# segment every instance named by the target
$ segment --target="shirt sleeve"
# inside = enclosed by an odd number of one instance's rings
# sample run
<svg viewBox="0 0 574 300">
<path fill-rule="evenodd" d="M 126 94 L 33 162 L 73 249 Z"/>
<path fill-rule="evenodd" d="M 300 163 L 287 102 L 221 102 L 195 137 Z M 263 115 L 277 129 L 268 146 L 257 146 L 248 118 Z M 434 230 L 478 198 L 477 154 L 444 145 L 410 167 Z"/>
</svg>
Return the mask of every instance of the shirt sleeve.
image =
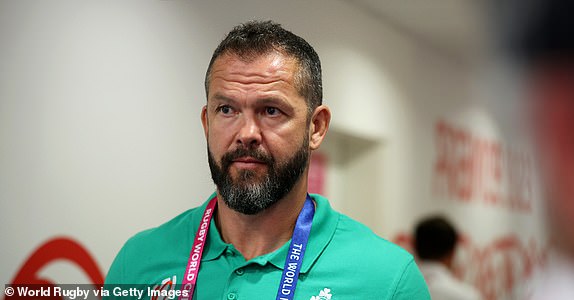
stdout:
<svg viewBox="0 0 574 300">
<path fill-rule="evenodd" d="M 105 285 L 114 284 L 119 284 L 124 283 L 123 276 L 124 267 L 123 266 L 124 259 L 123 255 L 124 251 L 123 247 L 115 258 L 106 276 L 105 281 Z"/>
<path fill-rule="evenodd" d="M 396 300 L 431 300 L 430 294 L 426 283 L 422 275 L 422 274 L 413 260 L 411 260 L 405 267 L 396 289 L 391 299 Z"/>
<path fill-rule="evenodd" d="M 131 279 L 126 278 L 126 274 L 130 274 L 125 269 L 126 243 L 114 259 L 105 279 L 104 288 L 109 293 L 102 295 L 102 300 L 136 300 L 138 299 L 135 294 L 126 295 L 120 293 L 136 289 L 145 289 L 145 285 L 137 285 L 132 282 L 127 282 Z"/>
</svg>

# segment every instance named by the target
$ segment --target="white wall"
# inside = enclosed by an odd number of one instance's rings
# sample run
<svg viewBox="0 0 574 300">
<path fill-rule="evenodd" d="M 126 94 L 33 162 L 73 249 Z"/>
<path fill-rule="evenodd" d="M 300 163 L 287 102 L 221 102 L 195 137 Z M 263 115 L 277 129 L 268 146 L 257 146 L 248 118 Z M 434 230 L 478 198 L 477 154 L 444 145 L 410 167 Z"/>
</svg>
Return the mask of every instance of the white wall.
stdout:
<svg viewBox="0 0 574 300">
<path fill-rule="evenodd" d="M 305 38 L 315 47 L 323 61 L 325 98 L 333 113 L 332 130 L 323 149 L 330 157 L 327 192 L 335 207 L 368 224 L 378 233 L 390 239 L 409 231 L 419 217 L 434 211 L 443 211 L 454 219 L 464 232 L 477 238 L 480 246 L 525 224 L 534 226 L 536 222 L 476 203 L 466 204 L 432 195 L 433 171 L 436 153 L 435 124 L 442 119 L 505 144 L 514 144 L 508 133 L 514 123 L 504 123 L 490 110 L 497 109 L 497 102 L 483 100 L 499 96 L 475 92 L 484 75 L 469 66 L 457 64 L 343 1 L 117 1 L 23 0 L 0 2 L 0 216 L 2 223 L 0 230 L 0 282 L 9 283 L 33 249 L 54 236 L 69 236 L 83 244 L 93 255 L 104 273 L 124 241 L 138 231 L 157 225 L 205 200 L 214 188 L 209 176 L 199 114 L 205 100 L 202 81 L 212 50 L 231 27 L 246 20 L 257 18 L 274 19 Z M 46 274 L 70 282 L 78 277 L 66 277 L 52 267 Z M 483 227 L 486 215 L 490 226 Z M 501 220 L 510 224 L 497 227 Z"/>
</svg>

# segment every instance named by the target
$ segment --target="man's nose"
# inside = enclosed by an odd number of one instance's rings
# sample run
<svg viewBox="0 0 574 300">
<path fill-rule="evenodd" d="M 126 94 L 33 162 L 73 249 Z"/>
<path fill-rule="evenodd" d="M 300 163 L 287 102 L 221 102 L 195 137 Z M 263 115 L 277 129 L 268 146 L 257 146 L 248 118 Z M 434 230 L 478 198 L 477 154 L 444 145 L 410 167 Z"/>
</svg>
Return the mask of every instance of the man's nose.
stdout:
<svg viewBox="0 0 574 300">
<path fill-rule="evenodd" d="M 246 148 L 252 148 L 260 145 L 262 137 L 261 134 L 261 128 L 257 119 L 255 116 L 244 115 L 242 124 L 237 135 L 237 139 L 236 142 Z"/>
</svg>

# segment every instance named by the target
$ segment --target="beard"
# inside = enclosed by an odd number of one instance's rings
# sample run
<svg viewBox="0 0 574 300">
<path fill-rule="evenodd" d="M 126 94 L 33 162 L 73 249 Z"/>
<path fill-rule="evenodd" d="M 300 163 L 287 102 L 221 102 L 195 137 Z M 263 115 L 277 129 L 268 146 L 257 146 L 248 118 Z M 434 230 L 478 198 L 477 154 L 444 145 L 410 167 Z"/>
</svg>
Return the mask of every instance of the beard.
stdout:
<svg viewBox="0 0 574 300">
<path fill-rule="evenodd" d="M 212 179 L 216 186 L 226 205 L 232 209 L 243 214 L 252 215 L 259 213 L 270 207 L 286 196 L 301 177 L 307 167 L 310 153 L 308 139 L 304 138 L 302 145 L 295 154 L 284 162 L 278 163 L 273 157 L 255 149 L 248 149 L 243 147 L 229 152 L 224 155 L 221 160 L 221 166 L 216 162 L 208 146 L 208 160 L 211 173 Z M 235 159 L 248 156 L 252 157 L 260 161 L 266 165 L 268 169 L 266 173 L 259 177 L 255 170 L 240 170 L 235 180 L 231 177 L 230 167 Z"/>
</svg>

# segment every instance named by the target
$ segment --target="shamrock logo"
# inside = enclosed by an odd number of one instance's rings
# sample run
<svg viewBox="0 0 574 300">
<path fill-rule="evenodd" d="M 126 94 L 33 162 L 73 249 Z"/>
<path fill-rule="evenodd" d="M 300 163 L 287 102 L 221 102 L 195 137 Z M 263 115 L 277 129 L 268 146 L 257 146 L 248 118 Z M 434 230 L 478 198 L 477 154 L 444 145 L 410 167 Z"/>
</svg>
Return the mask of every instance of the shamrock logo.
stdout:
<svg viewBox="0 0 574 300">
<path fill-rule="evenodd" d="M 310 300 L 330 300 L 332 297 L 331 290 L 328 288 L 323 288 L 325 289 L 321 290 L 318 296 L 312 296 Z"/>
</svg>

